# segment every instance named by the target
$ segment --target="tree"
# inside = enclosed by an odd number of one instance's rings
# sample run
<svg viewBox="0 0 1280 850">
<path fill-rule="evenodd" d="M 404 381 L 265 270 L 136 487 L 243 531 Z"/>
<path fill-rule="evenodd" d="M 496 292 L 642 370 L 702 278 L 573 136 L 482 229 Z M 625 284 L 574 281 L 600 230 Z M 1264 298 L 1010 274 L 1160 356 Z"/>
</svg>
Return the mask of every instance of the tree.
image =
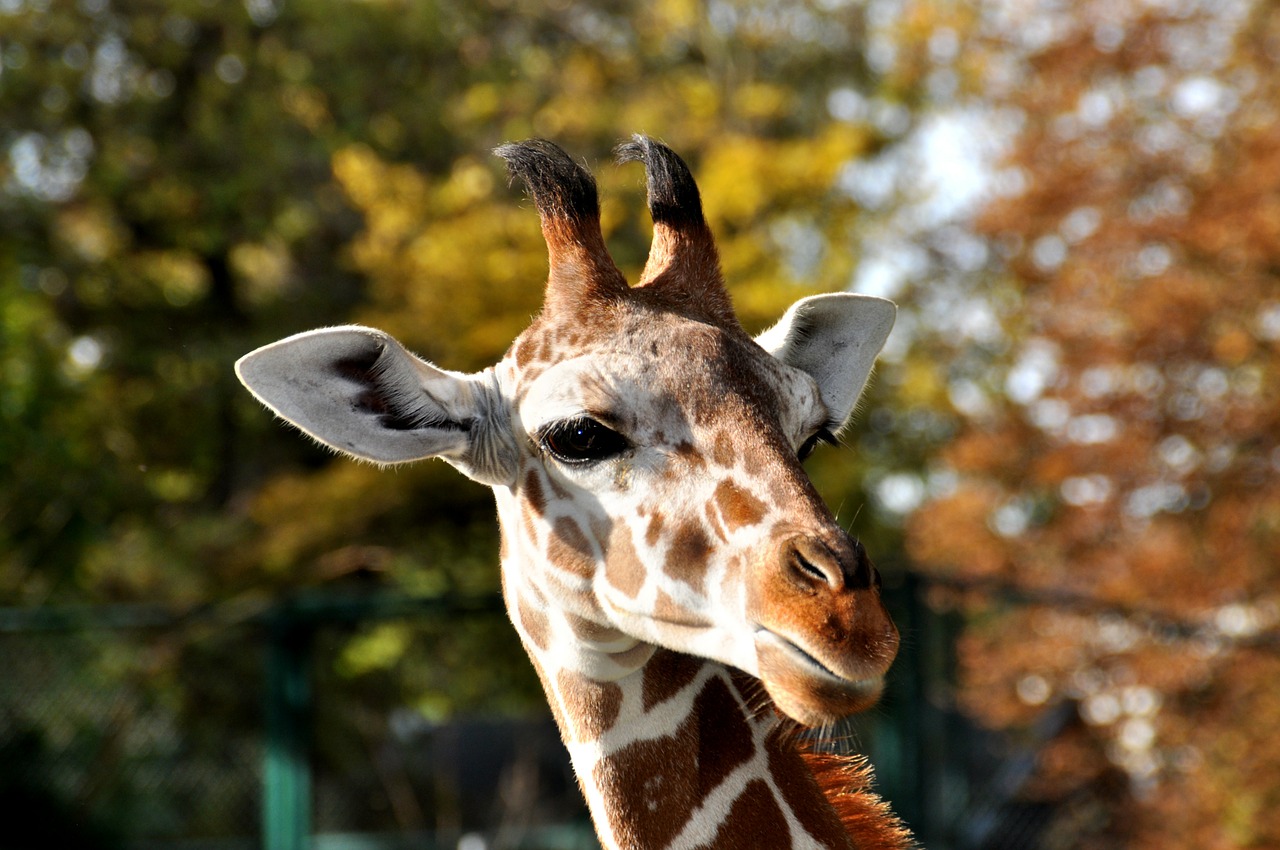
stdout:
<svg viewBox="0 0 1280 850">
<path fill-rule="evenodd" d="M 949 486 L 913 513 L 906 536 L 912 559 L 956 590 L 947 600 L 969 612 L 960 650 L 962 706 L 992 727 L 1025 728 L 1055 702 L 1076 703 L 1079 715 L 1038 757 L 1038 794 L 1065 802 L 1054 827 L 1076 847 L 1269 846 L 1280 840 L 1274 805 L 1280 751 L 1262 723 L 1280 699 L 1276 583 L 1280 551 L 1280 300 L 1280 93 L 1273 71 L 1280 21 L 1275 5 L 1087 3 L 1061 11 L 1051 32 L 1014 17 L 986 33 L 987 44 L 1004 39 L 1013 74 L 990 78 L 992 100 L 1013 112 L 1020 126 L 1003 167 L 1016 190 L 988 204 L 976 227 L 998 250 L 999 310 L 1007 342 L 987 349 L 981 371 L 951 377 L 960 430 L 941 453 L 936 472 Z"/>
<path fill-rule="evenodd" d="M 904 69 L 866 56 L 871 39 L 920 57 L 912 27 L 897 32 L 859 7 L 819 2 L 659 3 L 339 2 L 15 2 L 0 7 L 0 438 L 0 605 L 155 603 L 178 611 L 227 610 L 304 588 L 362 579 L 417 595 L 495 593 L 497 564 L 489 496 L 437 463 L 389 473 L 331 458 L 271 421 L 235 383 L 230 365 L 239 354 L 291 331 L 355 320 L 381 325 L 447 368 L 472 369 L 493 362 L 538 305 L 546 261 L 537 223 L 486 151 L 501 141 L 544 135 L 598 164 L 611 248 L 633 277 L 649 245 L 639 169 L 599 165 L 634 130 L 663 136 L 693 163 L 740 311 L 757 330 L 799 295 L 849 286 L 866 223 L 890 214 L 894 192 L 869 193 L 850 163 L 900 149 L 923 102 L 918 61 Z M 535 705 L 537 686 L 504 623 L 421 636 L 392 623 L 340 635 L 327 676 L 350 698 L 375 696 L 377 727 L 398 704 L 435 718 L 481 705 Z M 227 683 L 255 676 L 256 657 L 201 634 L 166 632 L 148 639 L 87 637 L 64 679 L 97 690 L 107 671 L 130 670 L 114 704 L 113 728 L 170 728 L 170 755 L 253 722 L 254 693 Z M 829 453 L 820 484 L 851 516 L 864 499 L 860 473 L 883 463 L 895 439 L 881 427 L 865 440 L 863 455 Z M 124 734 L 101 747 L 100 718 L 87 712 L 76 724 L 87 747 L 117 766 L 138 754 Z M 123 777 L 93 803 L 104 813 L 130 794 L 128 774 L 101 762 L 96 775 Z M 10 728 L 47 726 L 32 702 L 14 698 L 4 708 Z M 869 547 L 888 552 L 898 529 L 866 523 Z M 518 659 L 518 668 L 495 662 L 478 676 L 472 659 Z"/>
</svg>

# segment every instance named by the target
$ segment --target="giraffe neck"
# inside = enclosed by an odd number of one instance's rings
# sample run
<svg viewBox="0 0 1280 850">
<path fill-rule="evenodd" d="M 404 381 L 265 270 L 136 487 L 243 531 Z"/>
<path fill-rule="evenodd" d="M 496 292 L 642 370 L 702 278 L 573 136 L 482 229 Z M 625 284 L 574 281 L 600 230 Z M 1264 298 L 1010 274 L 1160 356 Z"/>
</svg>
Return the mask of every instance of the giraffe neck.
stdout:
<svg viewBox="0 0 1280 850">
<path fill-rule="evenodd" d="M 571 611 L 572 587 L 557 587 L 552 594 L 526 581 L 519 562 L 529 551 L 504 551 L 503 584 L 508 611 L 541 680 L 604 847 L 631 850 L 755 847 L 852 849 L 854 845 L 795 747 L 795 736 L 782 733 L 772 704 L 756 680 L 719 663 L 656 647 L 592 623 Z"/>
<path fill-rule="evenodd" d="M 635 672 L 615 682 L 600 682 L 567 672 L 542 677 L 604 844 L 618 848 L 852 848 L 841 823 L 796 751 L 792 737 L 781 734 L 771 705 L 753 680 L 712 661 L 659 649 Z"/>
</svg>

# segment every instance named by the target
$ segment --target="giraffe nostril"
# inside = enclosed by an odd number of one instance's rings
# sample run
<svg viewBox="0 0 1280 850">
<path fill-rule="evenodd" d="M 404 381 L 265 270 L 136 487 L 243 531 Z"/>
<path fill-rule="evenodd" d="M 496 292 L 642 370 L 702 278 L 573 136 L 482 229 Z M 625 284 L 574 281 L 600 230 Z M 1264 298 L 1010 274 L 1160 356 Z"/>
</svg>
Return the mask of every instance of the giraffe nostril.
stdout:
<svg viewBox="0 0 1280 850">
<path fill-rule="evenodd" d="M 826 583 L 828 579 L 825 573 L 818 567 L 812 563 L 800 553 L 796 553 L 793 564 L 797 571 L 816 582 L 821 583 Z"/>
<path fill-rule="evenodd" d="M 849 537 L 829 537 L 800 533 L 785 542 L 782 551 L 781 565 L 794 584 L 807 592 L 822 590 L 833 592 L 849 592 L 879 588 L 879 576 L 861 543 Z"/>
<path fill-rule="evenodd" d="M 792 544 L 788 559 L 788 567 L 802 586 L 816 589 L 826 587 L 837 590 L 845 584 L 844 571 L 839 561 L 824 546 L 801 539 Z"/>
</svg>

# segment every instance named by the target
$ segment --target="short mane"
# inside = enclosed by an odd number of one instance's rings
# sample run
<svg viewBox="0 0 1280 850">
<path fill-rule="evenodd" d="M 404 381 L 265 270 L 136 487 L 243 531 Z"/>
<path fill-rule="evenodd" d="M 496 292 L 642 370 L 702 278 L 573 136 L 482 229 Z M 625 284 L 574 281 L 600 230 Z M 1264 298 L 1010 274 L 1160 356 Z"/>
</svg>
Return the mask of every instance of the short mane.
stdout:
<svg viewBox="0 0 1280 850">
<path fill-rule="evenodd" d="M 873 777 L 871 768 L 865 757 L 854 754 L 837 754 L 816 751 L 812 739 L 802 738 L 798 743 L 800 754 L 826 798 L 830 802 L 858 850 L 915 850 L 919 845 L 914 841 L 910 832 L 882 798 L 872 790 Z"/>
</svg>

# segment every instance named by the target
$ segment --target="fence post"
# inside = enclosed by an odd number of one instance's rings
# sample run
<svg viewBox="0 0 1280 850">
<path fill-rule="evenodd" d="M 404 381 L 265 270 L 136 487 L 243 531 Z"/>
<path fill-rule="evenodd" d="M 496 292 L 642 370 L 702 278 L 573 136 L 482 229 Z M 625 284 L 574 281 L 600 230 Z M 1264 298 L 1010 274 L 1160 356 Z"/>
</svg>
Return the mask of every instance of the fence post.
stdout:
<svg viewBox="0 0 1280 850">
<path fill-rule="evenodd" d="M 311 821 L 311 780 L 309 759 L 311 699 L 311 654 L 313 626 L 286 606 L 277 607 L 269 616 L 265 672 L 266 721 L 263 769 L 262 850 L 307 850 L 310 843 Z"/>
</svg>

